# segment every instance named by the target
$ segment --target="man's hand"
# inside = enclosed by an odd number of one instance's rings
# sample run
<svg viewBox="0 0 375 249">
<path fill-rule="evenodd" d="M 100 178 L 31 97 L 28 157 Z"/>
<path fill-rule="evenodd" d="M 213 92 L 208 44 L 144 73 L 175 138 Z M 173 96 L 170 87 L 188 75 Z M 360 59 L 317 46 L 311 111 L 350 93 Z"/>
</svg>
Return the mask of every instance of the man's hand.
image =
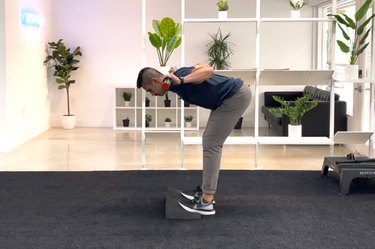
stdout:
<svg viewBox="0 0 375 249">
<path fill-rule="evenodd" d="M 172 73 L 171 73 L 167 76 L 170 77 L 172 80 L 174 85 L 178 85 L 182 83 L 181 82 L 180 78 L 179 78 L 175 75 Z"/>
<path fill-rule="evenodd" d="M 174 66 L 170 68 L 168 72 L 170 73 L 174 73 L 177 69 L 177 68 L 178 67 Z"/>
<path fill-rule="evenodd" d="M 202 63 L 203 64 L 198 64 L 194 66 L 194 68 L 191 73 L 183 77 L 184 84 L 186 83 L 195 84 L 199 84 L 203 82 L 209 78 L 214 74 L 214 71 L 212 67 L 208 64 Z M 178 85 L 182 83 L 180 78 L 173 74 L 173 72 L 177 70 L 177 67 L 172 67 L 168 76 L 173 79 L 173 84 Z"/>
</svg>

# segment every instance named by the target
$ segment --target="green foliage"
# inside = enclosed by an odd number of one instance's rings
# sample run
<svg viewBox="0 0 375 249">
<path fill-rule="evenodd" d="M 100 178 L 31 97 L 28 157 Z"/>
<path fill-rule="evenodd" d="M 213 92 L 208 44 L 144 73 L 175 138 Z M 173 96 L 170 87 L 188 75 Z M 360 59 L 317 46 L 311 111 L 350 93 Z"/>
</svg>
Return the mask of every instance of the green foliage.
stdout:
<svg viewBox="0 0 375 249">
<path fill-rule="evenodd" d="M 300 10 L 305 4 L 303 0 L 289 0 L 289 2 L 290 6 L 294 9 L 292 10 Z"/>
<path fill-rule="evenodd" d="M 167 117 L 166 117 L 164 121 L 165 122 L 172 122 L 171 118 Z"/>
<path fill-rule="evenodd" d="M 146 123 L 150 124 L 152 120 L 152 115 L 151 114 L 147 114 L 146 113 L 145 118 Z"/>
<path fill-rule="evenodd" d="M 330 14 L 327 16 L 334 16 L 337 22 L 338 26 L 342 33 L 345 40 L 343 41 L 337 39 L 337 43 L 340 48 L 342 52 L 350 54 L 349 64 L 354 65 L 357 60 L 359 55 L 365 51 L 369 44 L 369 42 L 365 43 L 367 38 L 371 33 L 372 28 L 372 20 L 375 16 L 375 14 L 373 14 L 368 18 L 362 22 L 362 18 L 366 17 L 368 10 L 372 4 L 372 0 L 367 0 L 359 9 L 355 14 L 355 18 L 354 20 L 348 16 L 344 13 L 339 13 L 334 15 Z M 367 30 L 366 29 L 368 25 L 370 25 Z M 354 33 L 354 37 L 350 36 Z"/>
<path fill-rule="evenodd" d="M 218 8 L 219 11 L 228 11 L 229 7 L 228 0 L 218 0 L 216 4 Z"/>
<path fill-rule="evenodd" d="M 130 92 L 123 92 L 122 96 L 123 96 L 124 101 L 130 101 L 132 96 L 132 93 Z"/>
<path fill-rule="evenodd" d="M 161 20 L 162 21 L 156 20 L 152 20 L 152 25 L 155 32 L 156 33 L 148 32 L 149 38 L 150 43 L 156 48 L 158 56 L 160 66 L 166 66 L 167 63 L 174 50 L 180 46 L 182 41 L 182 26 L 180 23 L 176 23 L 172 18 L 166 17 Z"/>
<path fill-rule="evenodd" d="M 297 100 L 293 102 L 289 101 L 285 101 L 282 97 L 278 96 L 272 96 L 274 100 L 281 104 L 281 107 L 275 108 L 268 108 L 268 109 L 271 113 L 275 113 L 284 114 L 288 116 L 290 120 L 290 124 L 293 125 L 297 125 L 301 124 L 301 121 L 304 114 L 314 108 L 318 105 L 318 101 L 314 100 L 310 101 L 310 95 L 304 95 L 303 97 L 297 98 Z"/>
<path fill-rule="evenodd" d="M 71 84 L 75 83 L 75 80 L 71 80 L 71 73 L 79 68 L 77 65 L 80 61 L 75 58 L 82 55 L 81 51 L 79 46 L 71 52 L 71 49 L 66 47 L 61 38 L 58 42 L 48 42 L 48 48 L 49 48 L 47 57 L 45 59 L 44 64 L 52 62 L 50 67 L 55 69 L 53 76 L 57 77 L 55 78 L 59 90 L 66 89 L 67 95 L 67 99 L 68 115 L 70 115 L 69 88 Z"/>
<path fill-rule="evenodd" d="M 189 115 L 188 115 L 184 117 L 185 121 L 187 122 L 191 122 L 193 120 L 193 116 Z"/>
<path fill-rule="evenodd" d="M 231 34 L 229 33 L 224 36 L 223 35 L 220 28 L 219 28 L 217 32 L 214 34 L 209 34 L 212 39 L 206 46 L 208 49 L 206 53 L 207 54 L 209 58 L 208 57 L 209 64 L 218 70 L 228 69 L 230 66 L 229 58 L 232 53 L 233 55 L 233 50 L 230 45 L 234 44 L 228 40 Z"/>
</svg>

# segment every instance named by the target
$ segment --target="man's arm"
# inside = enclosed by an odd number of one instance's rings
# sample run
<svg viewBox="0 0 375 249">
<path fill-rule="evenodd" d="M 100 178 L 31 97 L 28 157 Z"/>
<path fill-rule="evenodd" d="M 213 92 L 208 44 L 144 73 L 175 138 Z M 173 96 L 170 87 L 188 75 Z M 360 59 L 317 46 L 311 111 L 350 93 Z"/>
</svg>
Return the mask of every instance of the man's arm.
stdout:
<svg viewBox="0 0 375 249">
<path fill-rule="evenodd" d="M 209 78 L 214 74 L 214 69 L 208 64 L 202 64 L 204 63 L 195 65 L 191 73 L 183 77 L 183 84 L 199 84 L 203 82 Z M 181 79 L 176 76 L 172 73 L 171 72 L 168 76 L 172 78 L 173 82 L 177 85 L 181 84 Z"/>
</svg>

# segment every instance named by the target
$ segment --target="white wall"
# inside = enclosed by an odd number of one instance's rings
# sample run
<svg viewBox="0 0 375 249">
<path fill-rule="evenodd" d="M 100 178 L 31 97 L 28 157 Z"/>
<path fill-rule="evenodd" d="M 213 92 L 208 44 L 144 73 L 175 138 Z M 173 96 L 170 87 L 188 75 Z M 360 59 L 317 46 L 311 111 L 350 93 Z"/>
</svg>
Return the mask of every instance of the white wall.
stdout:
<svg viewBox="0 0 375 249">
<path fill-rule="evenodd" d="M 72 74 L 77 83 L 71 86 L 71 112 L 77 116 L 77 126 L 112 127 L 113 107 L 113 95 L 115 86 L 133 86 L 138 72 L 142 65 L 141 1 L 105 0 L 53 0 L 52 5 L 52 17 L 53 23 L 52 40 L 63 39 L 66 44 L 73 48 L 81 46 L 83 55 L 80 59 L 80 69 Z M 52 96 L 52 126 L 60 126 L 60 116 L 67 113 L 65 92 L 57 90 L 56 85 L 53 81 Z"/>
<path fill-rule="evenodd" d="M 48 85 L 45 68 L 43 64 L 44 56 L 44 47 L 49 35 L 49 19 L 50 5 L 48 0 L 36 0 L 32 1 L 22 0 L 5 0 L 3 5 L 5 15 L 1 23 L 5 28 L 4 37 L 1 37 L 1 45 L 5 51 L 5 80 L 1 84 L 1 90 L 4 90 L 5 94 L 1 100 L 1 108 L 0 113 L 3 120 L 1 120 L 2 130 L 0 140 L 2 152 L 11 149 L 48 129 L 50 125 L 49 118 L 50 113 L 48 95 Z M 21 13 L 24 8 L 31 9 L 46 18 L 47 24 L 41 28 L 27 27 L 21 24 Z"/>
<path fill-rule="evenodd" d="M 149 44 L 148 37 L 142 38 L 141 0 L 135 1 L 111 0 L 53 0 L 52 5 L 52 40 L 57 40 L 61 38 L 71 47 L 81 46 L 83 54 L 81 61 L 81 68 L 74 74 L 77 84 L 71 87 L 72 100 L 71 108 L 73 113 L 77 115 L 77 126 L 88 126 L 111 127 L 113 118 L 113 94 L 115 86 L 135 87 L 135 82 L 138 71 L 143 67 L 142 58 L 142 42 L 146 41 L 146 50 L 147 66 L 158 66 L 155 49 Z M 312 23 L 301 23 L 270 23 L 262 24 L 261 55 L 261 68 L 277 68 L 310 69 L 312 58 L 311 52 L 312 44 Z M 220 25 L 223 32 L 231 32 L 235 51 L 232 57 L 232 68 L 255 68 L 255 24 L 187 24 L 184 28 L 186 43 L 186 56 L 185 65 L 195 64 L 206 60 L 205 51 L 205 45 L 209 38 L 208 33 L 214 33 Z M 151 19 L 159 19 L 168 16 L 180 21 L 180 0 L 147 0 L 146 17 L 146 31 L 152 31 Z M 187 17 L 216 17 L 216 0 L 210 0 L 200 1 L 197 9 L 196 0 L 186 0 Z M 262 0 L 261 17 L 290 17 L 290 7 L 288 1 L 273 0 Z M 52 87 L 52 126 L 60 126 L 60 116 L 66 113 L 66 106 L 65 93 Z M 239 0 L 231 2 L 229 17 L 255 17 L 255 0 Z M 180 48 L 171 56 L 170 65 L 180 66 Z M 254 107 L 252 106 L 246 116 L 245 125 L 251 125 Z M 305 6 L 302 10 L 302 17 L 308 17 L 312 15 L 311 7 Z M 205 124 L 208 111 L 202 111 L 201 120 L 201 125 Z"/>
<path fill-rule="evenodd" d="M 5 150 L 5 138 L 6 118 L 6 78 L 5 57 L 5 8 L 4 10 L 5 5 L 4 0 L 0 0 L 0 152 Z"/>
</svg>

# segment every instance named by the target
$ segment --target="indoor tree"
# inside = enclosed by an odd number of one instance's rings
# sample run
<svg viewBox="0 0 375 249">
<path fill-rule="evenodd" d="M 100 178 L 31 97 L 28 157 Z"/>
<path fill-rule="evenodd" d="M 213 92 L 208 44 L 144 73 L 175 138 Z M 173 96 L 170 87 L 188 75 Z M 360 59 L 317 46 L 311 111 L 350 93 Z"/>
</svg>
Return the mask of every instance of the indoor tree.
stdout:
<svg viewBox="0 0 375 249">
<path fill-rule="evenodd" d="M 68 110 L 67 116 L 72 116 L 70 109 L 70 92 L 69 92 L 71 84 L 75 83 L 75 80 L 71 80 L 71 73 L 79 68 L 77 65 L 79 63 L 78 56 L 82 56 L 82 54 L 79 46 L 72 51 L 64 43 L 62 39 L 57 42 L 48 42 L 48 54 L 44 62 L 45 63 L 50 63 L 50 67 L 55 69 L 54 70 L 53 76 L 55 76 L 55 80 L 58 85 L 59 90 L 65 89 L 67 96 L 67 112 Z"/>
</svg>

